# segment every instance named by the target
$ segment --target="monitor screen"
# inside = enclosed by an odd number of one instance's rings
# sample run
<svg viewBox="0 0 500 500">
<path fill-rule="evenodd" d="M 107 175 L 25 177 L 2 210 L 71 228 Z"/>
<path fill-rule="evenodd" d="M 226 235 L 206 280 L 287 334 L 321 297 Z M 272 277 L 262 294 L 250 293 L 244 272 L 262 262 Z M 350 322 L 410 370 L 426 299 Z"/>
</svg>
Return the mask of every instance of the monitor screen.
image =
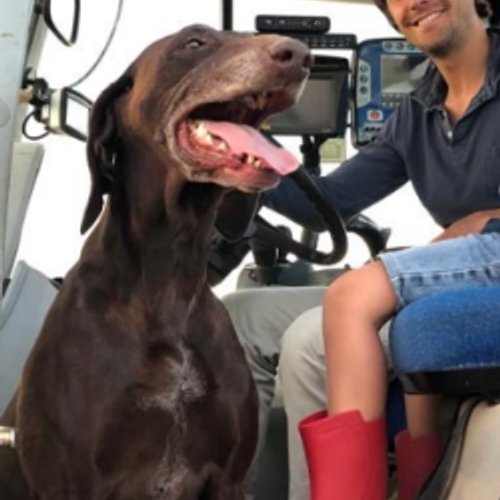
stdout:
<svg viewBox="0 0 500 500">
<path fill-rule="evenodd" d="M 428 60 L 424 55 L 418 56 L 413 55 L 409 56 L 404 54 L 385 54 L 381 56 L 381 93 L 385 94 L 389 93 L 404 94 L 408 93 L 415 89 L 426 72 L 428 64 Z"/>
<path fill-rule="evenodd" d="M 70 128 L 79 132 L 83 136 L 87 137 L 88 133 L 88 125 L 90 112 L 90 108 L 86 105 L 82 104 L 82 101 L 77 96 L 71 95 L 67 95 L 66 106 L 65 122 Z"/>
<path fill-rule="evenodd" d="M 343 135 L 345 131 L 348 104 L 347 87 L 347 70 L 313 73 L 307 83 L 300 99 L 294 106 L 269 118 L 266 122 L 270 133 L 278 135 L 326 135 L 332 137 Z"/>
</svg>

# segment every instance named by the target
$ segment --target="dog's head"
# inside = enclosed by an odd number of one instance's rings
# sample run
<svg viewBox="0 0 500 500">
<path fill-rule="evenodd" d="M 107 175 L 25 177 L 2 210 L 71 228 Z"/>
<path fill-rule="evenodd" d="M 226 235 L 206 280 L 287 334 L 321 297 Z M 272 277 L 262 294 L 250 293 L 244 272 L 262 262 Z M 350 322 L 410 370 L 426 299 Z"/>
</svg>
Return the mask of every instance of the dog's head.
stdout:
<svg viewBox="0 0 500 500">
<path fill-rule="evenodd" d="M 91 118 L 88 146 L 88 157 L 92 180 L 92 189 L 82 225 L 83 232 L 95 221 L 101 211 L 103 195 L 110 191 L 122 155 L 133 156 L 162 165 L 162 175 L 197 182 L 210 182 L 247 192 L 256 192 L 276 185 L 280 177 L 295 169 L 299 164 L 288 152 L 271 144 L 256 130 L 265 118 L 292 105 L 300 94 L 312 63 L 312 56 L 304 45 L 292 39 L 271 35 L 255 36 L 216 31 L 196 24 L 151 45 L 138 57 L 121 77 L 104 91 L 95 103 Z M 141 162 L 137 161 L 137 168 L 144 168 Z"/>
</svg>

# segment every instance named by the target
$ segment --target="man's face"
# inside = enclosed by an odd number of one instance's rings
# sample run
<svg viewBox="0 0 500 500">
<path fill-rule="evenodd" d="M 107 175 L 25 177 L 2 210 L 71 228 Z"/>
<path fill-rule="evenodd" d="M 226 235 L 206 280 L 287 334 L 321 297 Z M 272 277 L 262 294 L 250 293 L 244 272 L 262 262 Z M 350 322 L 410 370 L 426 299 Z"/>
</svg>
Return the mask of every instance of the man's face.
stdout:
<svg viewBox="0 0 500 500">
<path fill-rule="evenodd" d="M 477 22 L 478 18 L 473 0 L 387 0 L 387 7 L 394 21 L 407 40 L 431 56 L 444 57 L 448 55 L 459 46 L 467 33 L 472 22 Z"/>
</svg>

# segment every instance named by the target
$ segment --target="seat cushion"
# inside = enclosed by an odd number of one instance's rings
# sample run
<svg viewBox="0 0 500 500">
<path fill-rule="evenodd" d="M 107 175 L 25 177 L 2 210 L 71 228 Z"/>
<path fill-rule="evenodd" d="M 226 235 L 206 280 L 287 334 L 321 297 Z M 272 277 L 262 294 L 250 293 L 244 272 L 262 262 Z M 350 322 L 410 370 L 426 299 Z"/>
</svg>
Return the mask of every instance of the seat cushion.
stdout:
<svg viewBox="0 0 500 500">
<path fill-rule="evenodd" d="M 396 315 L 390 333 L 390 346 L 395 370 L 401 376 L 406 392 L 439 392 L 461 394 L 467 394 L 493 390 L 500 390 L 500 287 L 462 289 L 440 294 L 420 300 L 406 307 Z"/>
</svg>

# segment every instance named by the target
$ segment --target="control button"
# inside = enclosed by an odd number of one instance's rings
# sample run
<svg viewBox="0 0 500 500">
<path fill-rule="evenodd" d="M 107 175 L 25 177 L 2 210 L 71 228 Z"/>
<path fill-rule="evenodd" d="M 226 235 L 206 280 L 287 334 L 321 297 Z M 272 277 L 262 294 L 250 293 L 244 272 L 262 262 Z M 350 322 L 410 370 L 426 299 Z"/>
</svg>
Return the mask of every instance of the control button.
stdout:
<svg viewBox="0 0 500 500">
<path fill-rule="evenodd" d="M 368 111 L 368 120 L 373 121 L 382 121 L 384 116 L 381 110 L 375 109 L 373 109 Z"/>
<path fill-rule="evenodd" d="M 360 89 L 359 88 L 361 94 L 365 94 L 369 92 L 368 91 L 369 89 L 365 86 L 361 86 Z"/>
</svg>

